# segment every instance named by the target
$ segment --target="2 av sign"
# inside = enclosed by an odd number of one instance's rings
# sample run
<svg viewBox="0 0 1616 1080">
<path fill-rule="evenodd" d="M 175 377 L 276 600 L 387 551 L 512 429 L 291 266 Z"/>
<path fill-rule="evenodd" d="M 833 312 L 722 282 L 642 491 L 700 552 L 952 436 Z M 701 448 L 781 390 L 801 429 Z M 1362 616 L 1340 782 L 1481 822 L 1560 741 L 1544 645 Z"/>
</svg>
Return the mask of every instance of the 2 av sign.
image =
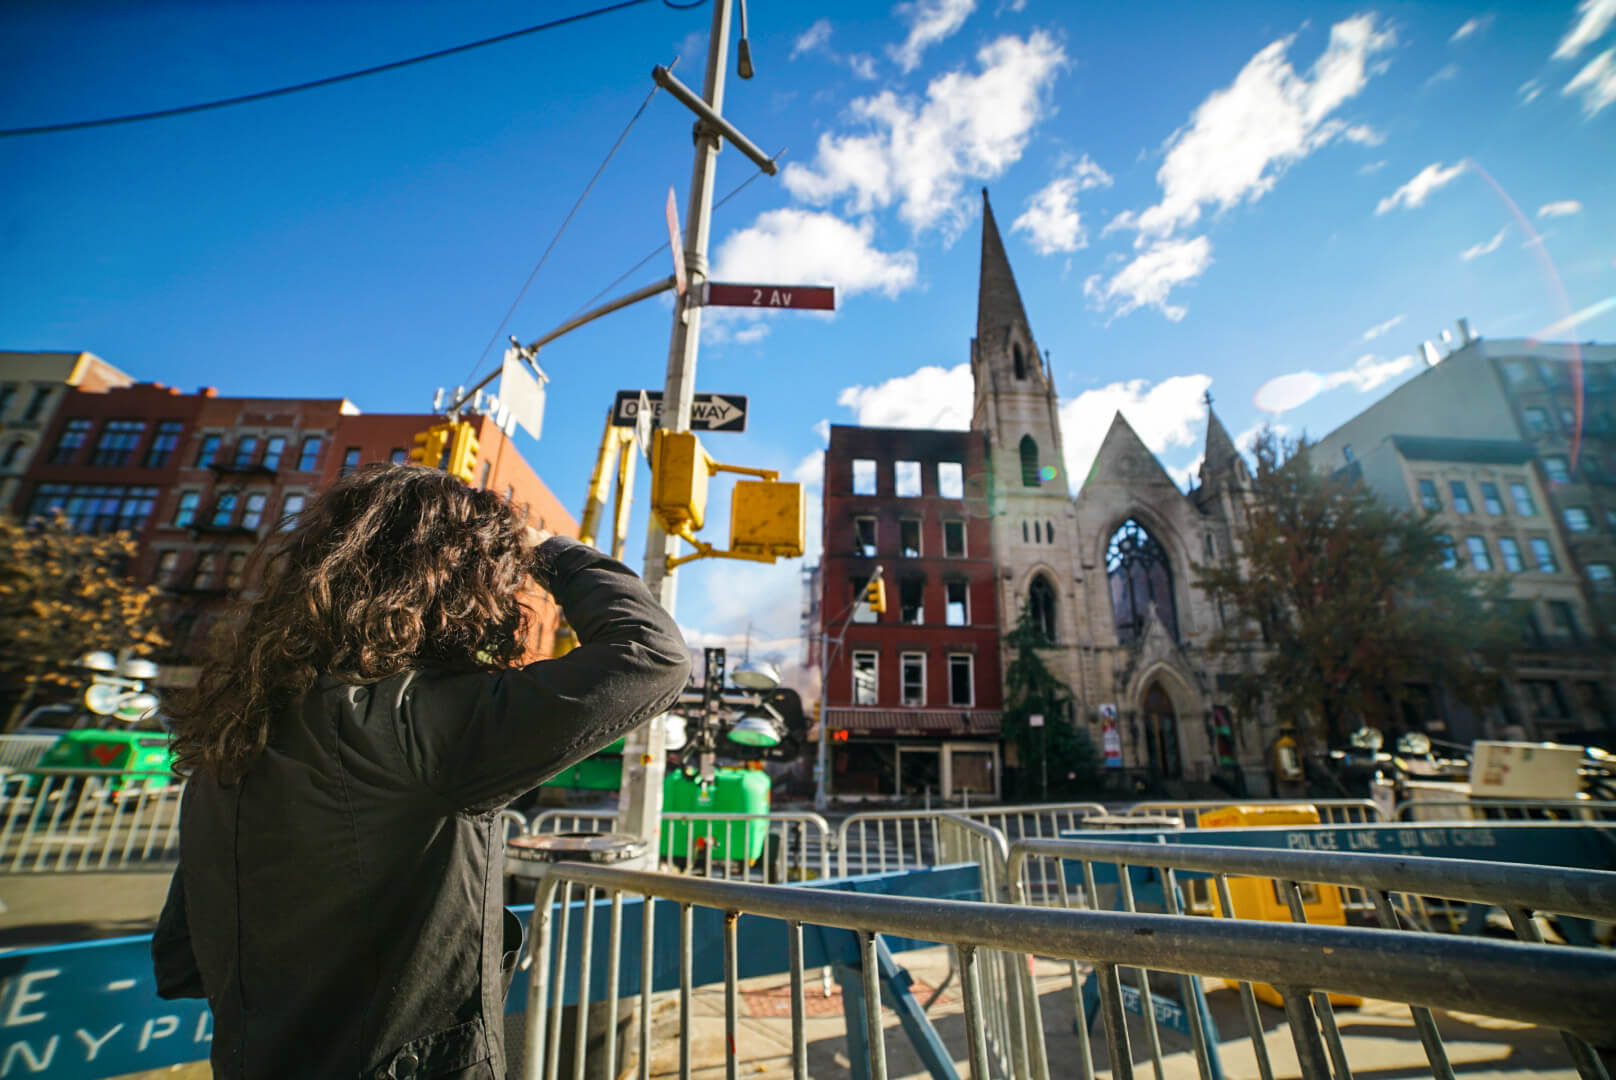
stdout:
<svg viewBox="0 0 1616 1080">
<path fill-rule="evenodd" d="M 771 309 L 835 310 L 835 287 L 796 285 L 767 285 L 709 282 L 704 287 L 704 303 L 708 305 Z"/>
<path fill-rule="evenodd" d="M 698 393 L 693 398 L 690 429 L 698 431 L 745 432 L 748 399 L 747 395 Z M 636 425 L 640 404 L 641 390 L 621 390 L 617 392 L 612 415 L 612 425 L 631 428 Z M 663 406 L 661 391 L 645 393 L 653 413 L 653 426 L 660 426 Z"/>
</svg>

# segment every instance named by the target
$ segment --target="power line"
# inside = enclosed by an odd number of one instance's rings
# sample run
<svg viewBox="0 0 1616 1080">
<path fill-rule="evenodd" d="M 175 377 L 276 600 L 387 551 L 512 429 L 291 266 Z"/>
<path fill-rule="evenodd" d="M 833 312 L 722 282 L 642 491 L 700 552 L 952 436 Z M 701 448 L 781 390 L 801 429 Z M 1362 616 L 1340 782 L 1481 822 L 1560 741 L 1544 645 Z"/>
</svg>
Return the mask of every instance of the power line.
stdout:
<svg viewBox="0 0 1616 1080">
<path fill-rule="evenodd" d="M 105 118 L 0 130 L 0 138 L 56 133 L 117 125 L 189 114 L 282 96 L 353 80 L 402 68 L 557 28 L 646 3 L 651 0 L 622 0 L 616 3 L 481 40 L 359 70 L 289 86 L 207 102 L 147 112 Z"/>
</svg>

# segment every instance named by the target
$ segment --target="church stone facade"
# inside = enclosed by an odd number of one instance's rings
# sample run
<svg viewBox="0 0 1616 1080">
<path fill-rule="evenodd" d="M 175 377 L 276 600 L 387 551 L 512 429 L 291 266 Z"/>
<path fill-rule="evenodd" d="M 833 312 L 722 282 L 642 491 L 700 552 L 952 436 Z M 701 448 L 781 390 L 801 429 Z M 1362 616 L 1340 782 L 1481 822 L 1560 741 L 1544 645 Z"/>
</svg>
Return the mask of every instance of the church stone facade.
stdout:
<svg viewBox="0 0 1616 1080">
<path fill-rule="evenodd" d="M 1241 526 L 1252 483 L 1248 468 L 1208 401 L 1207 441 L 1198 484 L 1188 495 L 1181 491 L 1121 414 L 1115 415 L 1087 478 L 1066 476 L 1054 375 L 1032 332 L 985 191 L 979 297 L 971 366 L 975 386 L 972 428 L 987 438 L 988 473 L 983 494 L 991 522 L 999 625 L 1008 631 L 1027 610 L 1053 643 L 1042 654 L 1050 669 L 1069 686 L 1078 705 L 1072 718 L 1132 774 L 1149 779 L 1155 789 L 1187 794 L 1216 777 L 1244 785 L 1251 795 L 1268 792 L 1267 751 L 1277 733 L 1258 717 L 1234 715 L 1232 689 L 1241 675 L 1239 659 L 1211 654 L 1206 647 L 1221 625 L 1221 614 L 1196 586 L 1194 565 L 1241 555 Z M 1000 644 L 1004 670 L 1009 668 L 1008 645 Z"/>
</svg>

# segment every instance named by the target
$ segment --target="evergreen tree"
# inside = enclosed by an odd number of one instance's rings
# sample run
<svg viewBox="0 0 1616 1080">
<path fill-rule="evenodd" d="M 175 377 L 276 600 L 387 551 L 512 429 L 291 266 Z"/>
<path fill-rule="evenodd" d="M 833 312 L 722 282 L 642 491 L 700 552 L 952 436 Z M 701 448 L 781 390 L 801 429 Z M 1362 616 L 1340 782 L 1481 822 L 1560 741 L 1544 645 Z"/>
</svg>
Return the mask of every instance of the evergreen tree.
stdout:
<svg viewBox="0 0 1616 1080">
<path fill-rule="evenodd" d="M 1508 582 L 1500 577 L 1479 580 L 1456 572 L 1450 542 L 1439 534 L 1430 515 L 1395 510 L 1346 471 L 1326 476 L 1309 465 L 1306 442 L 1283 442 L 1269 429 L 1256 442 L 1255 498 L 1246 517 L 1244 565 L 1196 566 L 1200 586 L 1224 614 L 1223 629 L 1211 644 L 1214 651 L 1244 655 L 1255 671 L 1241 695 L 1245 712 L 1266 699 L 1281 719 L 1294 721 L 1306 752 L 1343 745 L 1360 722 L 1394 731 L 1402 726 L 1400 710 L 1412 684 L 1422 684 L 1480 709 L 1495 693 L 1517 625 L 1507 601 Z"/>
<path fill-rule="evenodd" d="M 1099 786 L 1099 755 L 1088 735 L 1074 724 L 1074 700 L 1071 691 L 1046 666 L 1036 650 L 1050 645 L 1029 607 L 1024 608 L 1014 629 L 1005 637 L 1013 649 L 1005 680 L 1008 705 L 1003 715 L 1003 736 L 1017 743 L 1024 795 L 1041 797 L 1041 779 L 1047 769 L 1049 799 L 1057 800 L 1093 791 Z M 1028 719 L 1035 714 L 1044 716 L 1043 728 L 1032 727 Z"/>
</svg>

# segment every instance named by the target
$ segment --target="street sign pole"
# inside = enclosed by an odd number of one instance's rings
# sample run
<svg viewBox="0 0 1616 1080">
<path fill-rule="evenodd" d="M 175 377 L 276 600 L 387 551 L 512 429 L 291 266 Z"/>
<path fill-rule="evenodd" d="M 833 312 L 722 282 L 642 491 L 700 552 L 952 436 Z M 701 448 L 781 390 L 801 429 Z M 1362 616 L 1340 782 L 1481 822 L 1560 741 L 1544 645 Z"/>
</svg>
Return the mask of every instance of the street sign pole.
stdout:
<svg viewBox="0 0 1616 1080">
<path fill-rule="evenodd" d="M 675 303 L 664 391 L 664 426 L 670 433 L 689 430 L 702 311 L 690 298 L 707 278 L 713 185 L 720 142 L 718 129 L 706 118 L 696 123 L 694 160 L 686 219 L 684 266 L 689 287 Z M 641 867 L 655 867 L 662 810 L 666 752 L 665 718 L 659 716 L 630 732 L 625 739 L 617 828 L 647 841 L 647 854 L 640 859 Z M 714 115 L 722 116 L 731 16 L 731 0 L 714 0 L 703 99 Z M 651 514 L 647 537 L 643 577 L 648 587 L 670 614 L 676 608 L 677 576 L 665 563 L 675 544 Z"/>
</svg>

